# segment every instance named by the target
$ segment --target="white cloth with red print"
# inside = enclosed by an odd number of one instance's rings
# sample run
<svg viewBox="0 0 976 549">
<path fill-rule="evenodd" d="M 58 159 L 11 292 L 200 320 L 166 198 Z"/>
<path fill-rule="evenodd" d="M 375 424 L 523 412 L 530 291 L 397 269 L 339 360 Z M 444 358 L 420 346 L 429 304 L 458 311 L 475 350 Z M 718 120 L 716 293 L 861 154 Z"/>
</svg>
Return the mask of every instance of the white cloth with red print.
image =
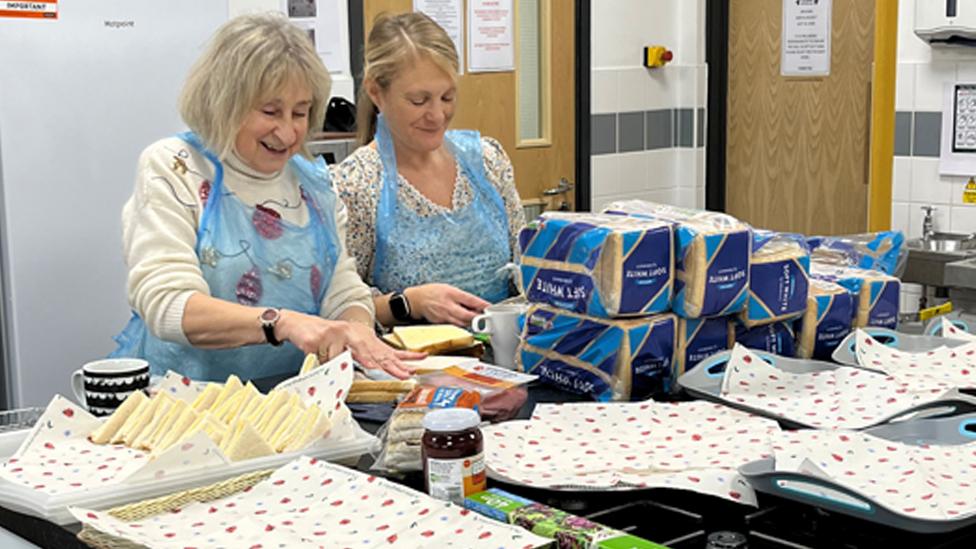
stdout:
<svg viewBox="0 0 976 549">
<path fill-rule="evenodd" d="M 825 429 L 858 429 L 877 424 L 912 407 L 945 398 L 954 388 L 949 384 L 932 379 L 907 381 L 896 377 L 852 367 L 839 367 L 834 370 L 800 374 L 786 372 L 768 363 L 744 347 L 737 344 L 727 365 L 720 394 L 725 400 L 805 425 Z"/>
<path fill-rule="evenodd" d="M 962 388 L 976 387 L 976 336 L 965 335 L 960 337 L 963 332 L 952 326 L 943 326 L 943 330 L 955 330 L 959 333 L 943 331 L 954 339 L 962 339 L 966 336 L 973 341 L 957 347 L 942 347 L 926 352 L 907 352 L 886 346 L 871 337 L 868 333 L 859 330 L 857 334 L 856 351 L 858 362 L 862 367 L 879 370 L 904 383 L 915 386 L 932 386 L 937 385 Z"/>
<path fill-rule="evenodd" d="M 790 471 L 821 477 L 859 493 L 894 512 L 915 519 L 940 520 L 957 520 L 976 513 L 976 500 L 972 497 L 976 484 L 976 443 L 954 446 L 916 446 L 889 441 L 858 432 L 801 430 L 781 433 L 775 439 L 775 470 Z"/>
<path fill-rule="evenodd" d="M 538 404 L 531 419 L 497 424 L 484 429 L 486 465 L 493 476 L 526 485 L 558 489 L 627 490 L 656 487 L 692 490 L 755 506 L 755 492 L 735 471 L 740 465 L 771 455 L 771 436 L 780 430 L 775 422 L 716 404 L 703 402 L 665 403 L 647 401 L 631 403 Z"/>
<path fill-rule="evenodd" d="M 547 545 L 552 541 L 518 527 L 486 518 L 448 502 L 441 501 L 387 480 L 303 456 L 279 468 L 269 478 L 242 492 L 214 501 L 190 504 L 185 507 L 132 522 L 123 522 L 103 512 L 81 508 L 71 508 L 72 514 L 81 522 L 103 532 L 153 548 L 214 547 L 255 547 L 338 548 L 345 547 L 368 548 L 425 547 L 477 549 L 516 548 L 529 549 Z"/>
</svg>

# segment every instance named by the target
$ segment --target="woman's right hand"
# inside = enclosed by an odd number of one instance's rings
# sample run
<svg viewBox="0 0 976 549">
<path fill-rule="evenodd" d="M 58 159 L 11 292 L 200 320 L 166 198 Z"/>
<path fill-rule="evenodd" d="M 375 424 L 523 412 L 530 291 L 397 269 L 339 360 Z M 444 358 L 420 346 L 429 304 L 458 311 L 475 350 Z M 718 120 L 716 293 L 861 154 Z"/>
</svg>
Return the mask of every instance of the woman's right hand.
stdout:
<svg viewBox="0 0 976 549">
<path fill-rule="evenodd" d="M 447 284 L 433 283 L 407 288 L 404 293 L 414 314 L 432 323 L 448 323 L 467 328 L 475 316 L 482 313 L 490 303 L 474 295 Z"/>
<path fill-rule="evenodd" d="M 328 361 L 348 349 L 356 361 L 366 368 L 373 369 L 381 369 L 400 379 L 408 378 L 414 370 L 402 361 L 423 359 L 427 354 L 393 349 L 377 337 L 370 326 L 354 321 L 336 321 L 283 309 L 276 328 L 278 338 L 289 341 L 305 353 L 316 354 L 320 362 Z"/>
</svg>

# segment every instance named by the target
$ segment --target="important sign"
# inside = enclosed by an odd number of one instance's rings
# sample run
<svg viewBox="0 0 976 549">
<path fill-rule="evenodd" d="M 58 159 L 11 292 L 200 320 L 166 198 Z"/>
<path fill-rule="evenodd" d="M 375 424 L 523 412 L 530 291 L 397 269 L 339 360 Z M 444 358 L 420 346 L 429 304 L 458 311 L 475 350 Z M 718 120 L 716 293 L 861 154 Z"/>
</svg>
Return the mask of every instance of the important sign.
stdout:
<svg viewBox="0 0 976 549">
<path fill-rule="evenodd" d="M 782 76 L 829 76 L 830 68 L 831 42 L 831 19 L 832 9 L 831 0 L 783 0 L 783 18 L 781 72 Z"/>
<path fill-rule="evenodd" d="M 13 18 L 28 18 L 51 19 L 57 19 L 57 0 L 40 0 L 36 1 L 0 1 L 0 17 Z"/>
</svg>

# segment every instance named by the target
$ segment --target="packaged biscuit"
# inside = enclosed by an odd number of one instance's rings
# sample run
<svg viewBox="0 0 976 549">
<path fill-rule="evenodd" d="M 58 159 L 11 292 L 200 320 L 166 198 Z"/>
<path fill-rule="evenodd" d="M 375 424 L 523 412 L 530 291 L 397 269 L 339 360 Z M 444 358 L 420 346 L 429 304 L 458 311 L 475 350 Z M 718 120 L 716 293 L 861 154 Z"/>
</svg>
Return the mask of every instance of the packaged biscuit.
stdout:
<svg viewBox="0 0 976 549">
<path fill-rule="evenodd" d="M 730 323 L 729 328 L 730 336 L 734 341 L 748 348 L 764 351 L 780 356 L 795 357 L 795 334 L 792 322 L 778 322 L 749 328 L 737 321 Z"/>
<path fill-rule="evenodd" d="M 813 261 L 811 265 L 811 277 L 836 283 L 844 287 L 856 296 L 853 324 L 855 328 L 871 326 L 895 329 L 897 325 L 900 303 L 900 281 L 896 278 L 877 271 L 840 267 Z"/>
<path fill-rule="evenodd" d="M 567 391 L 588 396 L 598 401 L 642 399 L 650 395 L 669 391 L 673 373 L 675 341 L 675 316 L 667 314 L 638 319 L 611 320 L 589 317 L 536 303 L 528 310 L 520 344 L 516 353 L 516 365 L 523 372 L 537 375 L 546 382 Z"/>
<path fill-rule="evenodd" d="M 690 318 L 729 315 L 744 310 L 747 295 L 752 238 L 749 226 L 726 214 L 681 208 L 638 200 L 612 202 L 605 208 L 604 212 L 622 214 L 674 223 L 675 270 L 674 293 L 672 300 L 673 311 L 680 316 Z"/>
<path fill-rule="evenodd" d="M 544 303 L 575 312 L 605 318 L 648 315 L 668 310 L 672 293 L 673 271 L 672 229 L 670 223 L 599 214 L 560 212 L 546 212 L 520 233 L 521 257 L 521 279 L 525 296 L 531 302 Z"/>
<path fill-rule="evenodd" d="M 829 361 L 834 350 L 851 331 L 854 312 L 854 297 L 846 288 L 834 283 L 813 278 L 810 282 L 807 310 L 797 323 L 797 357 Z"/>
<path fill-rule="evenodd" d="M 677 324 L 678 328 L 676 357 L 677 365 L 675 376 L 679 377 L 705 359 L 719 352 L 729 349 L 729 317 L 714 317 L 710 318 L 691 319 L 677 318 Z"/>
<path fill-rule="evenodd" d="M 740 319 L 745 326 L 752 327 L 795 318 L 805 312 L 808 287 L 810 256 L 803 236 L 769 231 L 755 230 L 750 268 L 749 289 L 746 308 L 740 315 Z"/>
<path fill-rule="evenodd" d="M 879 271 L 889 275 L 899 276 L 907 261 L 907 251 L 904 247 L 904 234 L 899 231 L 883 231 L 879 232 L 840 236 L 820 236 L 808 238 L 808 244 L 811 250 L 813 260 L 822 263 L 842 267 L 848 267 Z"/>
</svg>

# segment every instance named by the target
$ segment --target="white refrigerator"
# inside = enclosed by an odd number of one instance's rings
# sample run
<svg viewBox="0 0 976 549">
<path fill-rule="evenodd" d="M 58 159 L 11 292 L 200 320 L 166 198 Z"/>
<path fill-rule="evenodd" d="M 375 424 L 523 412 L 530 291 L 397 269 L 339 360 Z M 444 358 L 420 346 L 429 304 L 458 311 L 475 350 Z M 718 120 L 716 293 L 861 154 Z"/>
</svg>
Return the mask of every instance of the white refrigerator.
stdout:
<svg viewBox="0 0 976 549">
<path fill-rule="evenodd" d="M 126 269 L 122 259 L 120 217 L 122 205 L 132 192 L 137 156 L 151 142 L 185 129 L 177 113 L 177 97 L 188 69 L 216 28 L 227 19 L 228 0 L 58 0 L 56 19 L 0 18 L 0 282 L 2 338 L 0 342 L 9 407 L 45 405 L 56 392 L 70 397 L 69 374 L 87 361 L 103 357 L 115 347 L 111 337 L 121 329 L 130 315 L 125 289 Z"/>
</svg>

